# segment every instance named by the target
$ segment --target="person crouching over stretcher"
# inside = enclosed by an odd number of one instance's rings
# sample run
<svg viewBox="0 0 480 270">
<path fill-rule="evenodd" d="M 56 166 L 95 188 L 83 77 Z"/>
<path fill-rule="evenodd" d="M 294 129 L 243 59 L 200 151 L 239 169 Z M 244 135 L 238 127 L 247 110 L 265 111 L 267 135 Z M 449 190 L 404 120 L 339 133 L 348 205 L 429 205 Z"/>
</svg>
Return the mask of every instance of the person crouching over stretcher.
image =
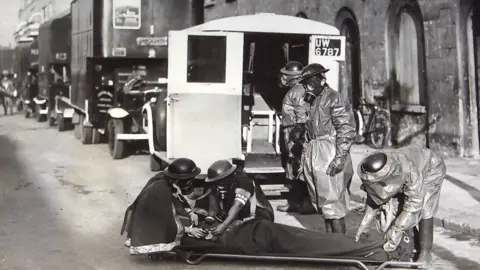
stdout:
<svg viewBox="0 0 480 270">
<path fill-rule="evenodd" d="M 259 186 L 256 186 L 253 180 L 249 178 L 242 168 L 238 167 L 227 160 L 220 160 L 213 163 L 209 168 L 207 174 L 206 183 L 211 183 L 214 187 L 219 208 L 216 218 L 221 223 L 212 231 L 213 235 L 221 235 L 235 220 L 242 220 L 251 218 L 255 218 L 274 221 L 274 212 L 272 206 Z"/>
<path fill-rule="evenodd" d="M 150 179 L 132 204 L 127 208 L 121 233 L 127 232 L 127 239 L 125 246 L 129 247 L 132 254 L 140 254 L 167 251 L 180 244 L 183 233 L 183 226 L 178 217 L 187 217 L 192 224 L 197 224 L 204 219 L 212 220 L 216 212 L 216 202 L 211 189 L 205 186 L 204 180 L 194 179 L 201 171 L 191 159 L 180 158 L 173 161 L 167 168 Z M 188 232 L 196 236 L 202 236 L 200 229 L 187 228 Z"/>
<path fill-rule="evenodd" d="M 397 196 L 404 197 L 404 203 L 400 213 L 386 232 L 386 242 L 384 246 L 385 251 L 395 250 L 402 238 L 403 233 L 419 225 L 419 239 L 420 253 L 416 261 L 428 266 L 432 259 L 431 253 L 433 244 L 434 218 L 438 208 L 441 187 L 446 175 L 446 167 L 442 157 L 429 150 L 414 146 L 409 146 L 403 148 L 370 154 L 361 161 L 358 168 L 358 174 L 362 181 L 362 187 L 367 193 L 366 213 L 356 235 L 356 240 L 365 231 L 380 209 L 386 205 L 392 197 Z"/>
</svg>

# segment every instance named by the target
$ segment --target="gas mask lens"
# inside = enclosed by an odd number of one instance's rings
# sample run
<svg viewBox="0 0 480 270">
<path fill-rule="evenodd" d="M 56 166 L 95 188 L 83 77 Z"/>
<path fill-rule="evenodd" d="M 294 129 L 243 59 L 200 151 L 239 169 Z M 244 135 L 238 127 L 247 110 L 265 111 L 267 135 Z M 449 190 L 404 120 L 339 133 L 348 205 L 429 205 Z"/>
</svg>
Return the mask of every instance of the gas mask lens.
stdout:
<svg viewBox="0 0 480 270">
<path fill-rule="evenodd" d="M 228 190 L 227 186 L 223 185 L 216 185 L 216 187 L 217 193 L 219 197 L 221 200 L 225 200 L 227 196 Z"/>
<path fill-rule="evenodd" d="M 174 180 L 173 183 L 179 187 L 182 194 L 184 195 L 188 195 L 192 193 L 193 191 L 193 180 Z"/>
</svg>

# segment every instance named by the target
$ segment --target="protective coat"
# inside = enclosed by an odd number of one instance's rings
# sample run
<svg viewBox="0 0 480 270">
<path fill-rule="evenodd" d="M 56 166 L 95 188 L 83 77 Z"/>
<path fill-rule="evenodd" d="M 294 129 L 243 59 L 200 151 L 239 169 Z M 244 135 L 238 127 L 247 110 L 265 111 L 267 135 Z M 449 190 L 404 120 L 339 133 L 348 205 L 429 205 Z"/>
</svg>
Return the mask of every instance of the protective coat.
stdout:
<svg viewBox="0 0 480 270">
<path fill-rule="evenodd" d="M 307 111 L 310 106 L 303 99 L 305 92 L 304 87 L 300 84 L 295 83 L 292 87 L 287 93 L 284 98 L 282 106 L 282 120 L 281 122 L 283 130 L 284 140 L 285 144 L 283 154 L 286 161 L 285 170 L 287 179 L 295 179 L 298 173 L 294 168 L 295 161 L 290 149 L 293 147 L 294 143 L 290 135 L 293 128 L 295 124 L 305 123 L 307 119 Z"/>
<path fill-rule="evenodd" d="M 312 122 L 312 132 L 314 137 L 307 145 L 303 159 L 303 174 L 307 183 L 312 203 L 317 210 L 322 209 L 323 214 L 326 219 L 339 219 L 344 217 L 348 211 L 349 196 L 348 187 L 353 176 L 353 168 L 351 158 L 349 152 L 355 136 L 355 123 L 352 110 L 350 105 L 343 97 L 340 93 L 328 87 L 326 87 L 323 91 L 314 101 L 309 111 L 309 116 Z M 327 176 L 326 171 L 330 163 L 335 157 L 336 156 L 344 155 L 346 160 L 343 171 L 334 176 Z"/>
<path fill-rule="evenodd" d="M 387 158 L 387 163 L 381 170 L 373 174 L 364 172 L 360 166 L 358 171 L 364 187 L 370 198 L 378 205 L 380 205 L 394 196 L 398 194 L 405 196 L 405 202 L 398 217 L 395 220 L 393 225 L 387 232 L 387 242 L 384 247 L 386 251 L 395 249 L 399 242 L 403 231 L 410 229 L 419 224 L 421 219 L 429 219 L 433 218 L 438 209 L 441 186 L 446 174 L 446 167 L 442 158 L 430 150 L 415 146 L 409 146 L 399 149 L 386 152 Z"/>
<path fill-rule="evenodd" d="M 376 204 L 381 204 L 399 192 L 405 196 L 405 202 L 402 210 L 413 214 L 411 224 L 404 224 L 406 229 L 410 228 L 417 225 L 419 220 L 433 218 L 437 211 L 438 207 L 441 186 L 446 174 L 446 168 L 443 158 L 430 150 L 415 146 L 410 146 L 385 152 L 387 155 L 387 163 L 382 170 L 375 174 L 367 174 L 359 166 L 358 173 L 368 194 Z"/>
</svg>

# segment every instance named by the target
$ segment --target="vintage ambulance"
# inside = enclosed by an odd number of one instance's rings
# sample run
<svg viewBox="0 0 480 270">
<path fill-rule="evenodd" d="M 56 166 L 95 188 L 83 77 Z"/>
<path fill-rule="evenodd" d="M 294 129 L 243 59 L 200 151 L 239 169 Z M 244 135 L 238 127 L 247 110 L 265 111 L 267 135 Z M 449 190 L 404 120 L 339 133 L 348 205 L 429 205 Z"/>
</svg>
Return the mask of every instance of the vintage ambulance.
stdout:
<svg viewBox="0 0 480 270">
<path fill-rule="evenodd" d="M 297 17 L 267 13 L 260 13 L 253 15 L 238 16 L 219 19 L 179 31 L 170 31 L 168 37 L 168 84 L 167 91 L 162 92 L 158 99 L 151 101 L 144 106 L 145 126 L 149 135 L 149 151 L 152 156 L 151 163 L 151 170 L 161 170 L 174 159 L 184 157 L 193 159 L 205 175 L 210 164 L 219 159 L 245 159 L 245 169 L 248 173 L 263 174 L 281 174 L 283 170 L 281 162 L 281 143 L 280 126 L 281 104 L 286 91 L 280 89 L 277 85 L 279 71 L 288 60 L 300 61 L 305 65 L 312 63 L 320 63 L 331 70 L 326 74 L 329 85 L 338 91 L 339 84 L 340 62 L 345 60 L 345 39 L 336 27 L 324 23 Z"/>
</svg>

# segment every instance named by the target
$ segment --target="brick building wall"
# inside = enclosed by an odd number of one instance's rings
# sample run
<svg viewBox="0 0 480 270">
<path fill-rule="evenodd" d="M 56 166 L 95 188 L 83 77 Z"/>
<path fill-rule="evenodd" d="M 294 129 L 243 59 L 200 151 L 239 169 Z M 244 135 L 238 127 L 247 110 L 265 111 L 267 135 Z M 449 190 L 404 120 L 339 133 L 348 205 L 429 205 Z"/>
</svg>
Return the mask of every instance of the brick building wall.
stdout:
<svg viewBox="0 0 480 270">
<path fill-rule="evenodd" d="M 476 71 L 479 67 L 473 62 L 469 61 L 473 56 L 469 49 L 472 44 L 468 44 L 467 35 L 473 33 L 467 21 L 471 16 L 475 0 L 310 0 L 239 0 L 233 1 L 219 0 L 213 1 L 205 0 L 207 4 L 204 11 L 205 21 L 213 20 L 217 18 L 266 12 L 290 15 L 296 15 L 301 12 L 311 19 L 342 27 L 346 18 L 350 18 L 358 29 L 360 57 L 357 94 L 373 101 L 373 96 L 386 96 L 390 100 L 389 107 L 392 113 L 392 141 L 395 145 L 416 144 L 429 147 L 446 155 L 466 156 L 477 155 L 479 151 L 477 104 L 478 97 Z M 347 80 L 342 88 L 350 87 L 353 80 Z M 403 14 L 408 14 L 409 19 L 404 19 Z M 406 59 L 414 55 L 413 59 Z"/>
</svg>

